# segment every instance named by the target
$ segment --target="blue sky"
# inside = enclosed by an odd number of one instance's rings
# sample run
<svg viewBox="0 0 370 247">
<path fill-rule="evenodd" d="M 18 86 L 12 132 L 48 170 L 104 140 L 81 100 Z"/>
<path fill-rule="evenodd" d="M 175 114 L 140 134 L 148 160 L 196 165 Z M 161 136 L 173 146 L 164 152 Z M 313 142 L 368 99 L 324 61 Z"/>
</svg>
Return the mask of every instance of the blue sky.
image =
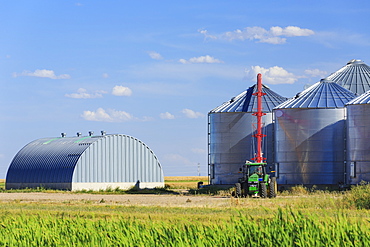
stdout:
<svg viewBox="0 0 370 247">
<path fill-rule="evenodd" d="M 272 90 L 286 97 L 291 97 L 303 90 L 305 85 L 314 83 L 345 65 L 350 59 L 359 59 L 370 65 L 370 35 L 369 28 L 370 4 L 367 0 L 357 1 L 230 1 L 114 1 L 75 0 L 52 1 L 48 0 L 18 1 L 3 0 L 0 5 L 0 124 L 0 178 L 5 178 L 7 169 L 13 157 L 26 144 L 36 139 L 46 137 L 58 137 L 62 131 L 73 137 L 77 131 L 87 135 L 88 131 L 126 134 L 136 137 L 148 145 L 158 157 L 167 176 L 198 175 L 199 162 L 201 175 L 207 175 L 207 113 L 255 83 L 257 73 L 263 73 L 263 83 L 269 85 Z"/>
</svg>

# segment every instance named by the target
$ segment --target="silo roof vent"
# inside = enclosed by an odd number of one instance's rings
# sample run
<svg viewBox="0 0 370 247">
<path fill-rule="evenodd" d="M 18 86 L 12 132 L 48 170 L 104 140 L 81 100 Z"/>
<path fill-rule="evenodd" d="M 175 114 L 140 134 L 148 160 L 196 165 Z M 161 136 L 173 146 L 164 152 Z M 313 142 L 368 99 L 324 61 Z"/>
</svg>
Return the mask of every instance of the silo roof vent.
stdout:
<svg viewBox="0 0 370 247">
<path fill-rule="evenodd" d="M 347 65 L 352 64 L 366 64 L 361 60 L 354 59 L 350 60 L 347 64 Z"/>
</svg>

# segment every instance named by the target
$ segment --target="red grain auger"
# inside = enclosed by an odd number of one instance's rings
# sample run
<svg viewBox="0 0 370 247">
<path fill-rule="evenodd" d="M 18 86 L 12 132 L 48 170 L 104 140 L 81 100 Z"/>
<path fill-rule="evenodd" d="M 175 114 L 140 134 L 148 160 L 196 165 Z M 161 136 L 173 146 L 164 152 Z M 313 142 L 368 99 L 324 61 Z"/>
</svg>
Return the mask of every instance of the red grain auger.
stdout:
<svg viewBox="0 0 370 247">
<path fill-rule="evenodd" d="M 266 165 L 265 160 L 267 159 L 263 157 L 262 146 L 262 140 L 266 135 L 263 134 L 263 126 L 262 117 L 267 114 L 263 113 L 262 104 L 262 98 L 265 94 L 262 89 L 262 75 L 258 73 L 257 78 L 257 92 L 252 94 L 257 97 L 257 111 L 252 114 L 258 119 L 255 127 L 256 131 L 253 136 L 257 139 L 256 144 L 257 144 L 255 157 L 251 158 L 254 162 L 247 161 L 240 170 L 243 175 L 235 185 L 235 195 L 238 197 L 255 196 L 259 196 L 263 198 L 270 197 L 276 197 L 277 191 L 277 187 L 276 178 L 269 175 L 266 171 Z"/>
</svg>

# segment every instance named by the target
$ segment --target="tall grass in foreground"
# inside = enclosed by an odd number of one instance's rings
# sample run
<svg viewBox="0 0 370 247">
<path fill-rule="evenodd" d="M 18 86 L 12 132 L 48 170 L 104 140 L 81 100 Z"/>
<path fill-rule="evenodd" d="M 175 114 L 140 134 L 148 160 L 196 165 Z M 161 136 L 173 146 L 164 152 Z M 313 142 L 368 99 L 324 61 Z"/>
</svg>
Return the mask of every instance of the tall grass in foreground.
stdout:
<svg viewBox="0 0 370 247">
<path fill-rule="evenodd" d="M 236 216 L 227 222 L 200 223 L 190 219 L 185 219 L 174 222 L 161 222 L 149 220 L 145 222 L 121 217 L 110 217 L 100 218 L 75 216 L 75 217 L 41 215 L 19 215 L 13 216 L 3 214 L 0 218 L 0 246 L 7 246 L 148 246 L 278 246 L 370 246 L 370 231 L 369 222 L 351 219 L 344 214 L 339 212 L 333 217 L 309 216 L 293 209 L 279 209 L 271 218 L 261 217 L 254 217 L 250 214 Z"/>
</svg>

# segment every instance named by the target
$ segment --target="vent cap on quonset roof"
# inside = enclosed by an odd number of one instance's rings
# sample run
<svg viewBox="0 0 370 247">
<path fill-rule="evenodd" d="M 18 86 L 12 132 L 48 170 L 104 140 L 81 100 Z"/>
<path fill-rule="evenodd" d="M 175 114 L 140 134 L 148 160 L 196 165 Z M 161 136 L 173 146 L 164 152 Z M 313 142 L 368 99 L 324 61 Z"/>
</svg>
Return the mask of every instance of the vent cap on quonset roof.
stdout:
<svg viewBox="0 0 370 247">
<path fill-rule="evenodd" d="M 257 92 L 257 85 L 255 84 L 247 89 L 247 90 L 234 97 L 230 100 L 217 107 L 210 111 L 210 113 L 229 112 L 255 112 L 257 108 L 257 98 L 253 94 Z M 262 106 L 263 112 L 272 112 L 272 109 L 276 106 L 287 100 L 285 97 L 281 96 L 273 91 L 265 85 L 263 85 L 262 92 L 266 94 L 262 98 Z"/>
<path fill-rule="evenodd" d="M 337 83 L 347 89 L 358 95 L 360 95 L 370 90 L 370 67 L 361 60 L 352 59 L 343 67 L 337 71 L 328 76 L 327 78 Z"/>
</svg>

